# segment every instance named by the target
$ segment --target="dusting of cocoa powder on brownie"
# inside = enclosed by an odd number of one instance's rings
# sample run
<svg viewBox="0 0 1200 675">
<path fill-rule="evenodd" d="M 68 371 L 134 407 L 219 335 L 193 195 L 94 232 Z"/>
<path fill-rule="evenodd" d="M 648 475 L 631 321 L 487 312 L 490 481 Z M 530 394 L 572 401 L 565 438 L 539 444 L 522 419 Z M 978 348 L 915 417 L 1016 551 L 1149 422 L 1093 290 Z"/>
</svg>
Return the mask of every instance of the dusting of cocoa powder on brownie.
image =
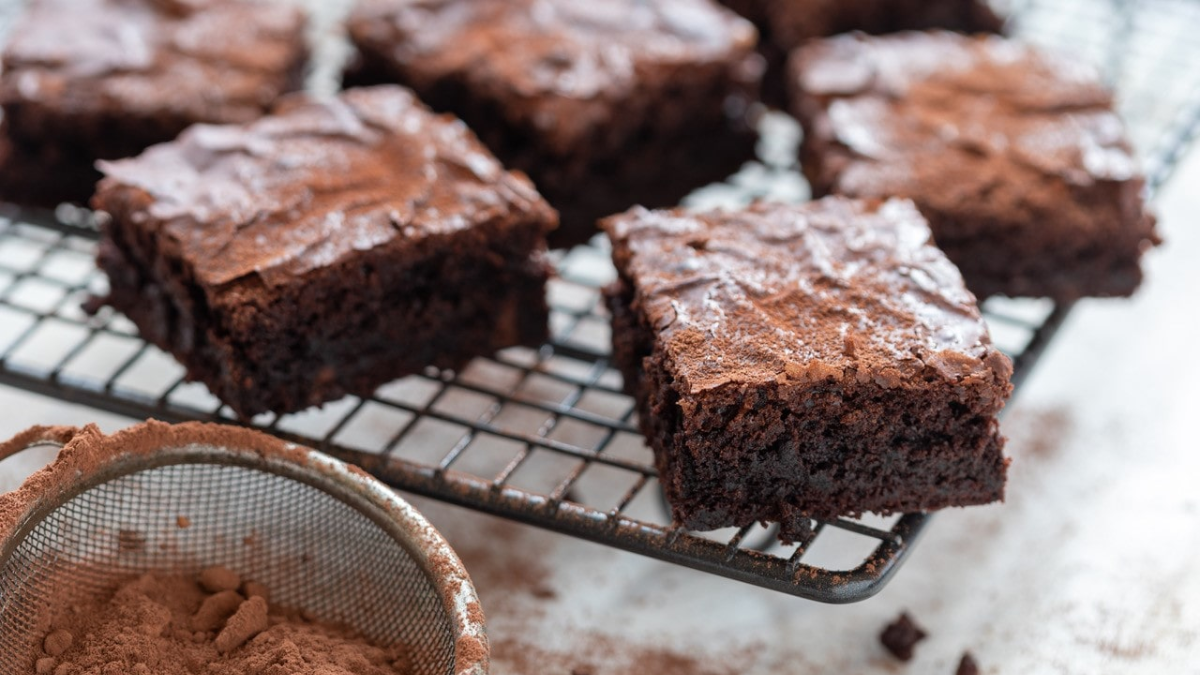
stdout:
<svg viewBox="0 0 1200 675">
<path fill-rule="evenodd" d="M 956 670 L 956 675 L 979 675 L 980 671 L 978 666 L 972 655 L 968 652 L 964 652 Z"/>
</svg>

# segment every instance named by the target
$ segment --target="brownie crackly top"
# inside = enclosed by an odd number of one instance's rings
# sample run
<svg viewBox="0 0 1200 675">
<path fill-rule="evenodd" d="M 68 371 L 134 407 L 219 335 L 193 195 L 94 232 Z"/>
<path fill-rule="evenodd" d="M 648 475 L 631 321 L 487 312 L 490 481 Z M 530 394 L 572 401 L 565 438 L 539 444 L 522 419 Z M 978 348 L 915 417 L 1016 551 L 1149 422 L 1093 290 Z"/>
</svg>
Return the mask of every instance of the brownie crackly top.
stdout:
<svg viewBox="0 0 1200 675">
<path fill-rule="evenodd" d="M 801 206 L 759 204 L 740 212 L 634 211 L 605 221 L 624 279 L 636 291 L 633 301 L 654 330 L 683 390 L 694 394 L 728 384 L 754 385 L 816 382 L 847 377 L 871 378 L 886 388 L 898 388 L 930 367 L 951 381 L 974 377 L 1006 380 L 1012 369 L 1008 359 L 994 350 L 973 296 L 965 289 L 957 269 L 932 245 L 927 224 L 910 201 L 861 202 L 840 198 L 829 198 Z"/>
<path fill-rule="evenodd" d="M 304 15 L 298 8 L 278 3 L 261 3 L 232 0 L 34 0 L 13 30 L 3 57 L 4 79 L 1 95 L 4 101 L 55 101 L 56 107 L 82 114 L 114 110 L 129 114 L 153 115 L 163 110 L 187 111 L 211 121 L 243 122 L 257 117 L 279 94 L 264 75 L 287 72 L 297 61 L 297 50 L 303 48 Z"/>
<path fill-rule="evenodd" d="M 347 255 L 399 240 L 402 246 L 420 247 L 422 241 L 501 218 L 517 211 L 537 213 L 549 229 L 555 216 L 525 177 L 505 171 L 459 120 L 431 113 L 405 88 L 389 86 L 348 91 L 334 100 L 316 102 L 300 94 L 284 99 L 276 113 L 244 126 L 195 125 L 172 143 L 156 146 L 134 159 L 100 163 L 107 177 L 101 188 L 118 184 L 144 191 L 152 198 L 145 212 L 181 247 L 199 282 L 215 287 L 254 274 L 270 285 L 335 262 Z"/>
<path fill-rule="evenodd" d="M 1075 186 L 1139 179 L 1139 172 L 1122 123 L 1112 110 L 1112 97 L 1092 69 L 1071 59 L 994 36 L 966 37 L 950 33 L 909 33 L 881 38 L 847 36 L 819 42 L 798 51 L 792 60 L 797 88 L 827 108 L 824 112 L 810 111 L 815 136 L 837 141 L 845 150 L 843 158 L 826 166 L 816 180 L 837 192 L 858 196 L 917 195 L 931 204 L 960 202 L 965 194 L 992 195 L 990 186 L 1002 175 L 1033 179 L 1027 189 L 1038 190 L 1037 177 L 1056 179 Z M 958 166 L 956 156 L 969 156 L 980 169 L 946 179 L 947 166 Z"/>
<path fill-rule="evenodd" d="M 637 91 L 670 80 L 675 68 L 697 64 L 723 64 L 752 53 L 758 35 L 752 24 L 707 0 L 609 0 L 586 2 L 575 0 L 366 0 L 354 13 L 348 25 L 356 43 L 387 51 L 390 58 L 405 68 L 417 88 L 451 77 L 464 78 L 499 104 L 507 116 L 527 118 L 537 130 L 554 138 L 554 147 L 564 148 L 580 142 L 624 104 L 637 105 Z"/>
</svg>

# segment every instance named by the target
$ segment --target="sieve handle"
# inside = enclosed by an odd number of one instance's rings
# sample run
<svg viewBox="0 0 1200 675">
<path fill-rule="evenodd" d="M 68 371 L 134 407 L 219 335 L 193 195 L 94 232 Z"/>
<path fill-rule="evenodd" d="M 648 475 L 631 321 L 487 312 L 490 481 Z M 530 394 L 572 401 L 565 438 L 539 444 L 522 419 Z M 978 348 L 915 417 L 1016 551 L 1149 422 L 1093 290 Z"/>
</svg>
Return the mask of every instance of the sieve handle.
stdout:
<svg viewBox="0 0 1200 675">
<path fill-rule="evenodd" d="M 78 427 L 68 426 L 36 426 L 19 433 L 14 437 L 6 441 L 0 442 L 0 462 L 27 449 L 43 445 L 52 445 L 63 446 L 71 440 L 82 430 Z"/>
</svg>

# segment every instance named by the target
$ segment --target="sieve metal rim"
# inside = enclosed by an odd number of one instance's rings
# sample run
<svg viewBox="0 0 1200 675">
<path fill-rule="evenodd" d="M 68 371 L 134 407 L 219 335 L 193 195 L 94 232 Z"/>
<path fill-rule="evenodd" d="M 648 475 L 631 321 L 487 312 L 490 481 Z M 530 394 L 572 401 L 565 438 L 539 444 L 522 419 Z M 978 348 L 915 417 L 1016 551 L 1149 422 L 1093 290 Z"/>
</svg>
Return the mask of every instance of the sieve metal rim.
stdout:
<svg viewBox="0 0 1200 675">
<path fill-rule="evenodd" d="M 321 491 L 361 512 L 405 548 L 438 591 L 451 622 L 455 641 L 455 675 L 486 675 L 489 671 L 489 647 L 477 593 L 463 564 L 450 545 L 423 515 L 388 487 L 356 467 L 309 448 L 285 442 L 253 430 L 217 424 L 190 423 L 170 425 L 152 420 L 107 436 L 96 427 L 34 427 L 0 444 L 0 460 L 32 447 L 49 444 L 61 447 L 57 457 L 45 468 L 31 476 L 17 490 L 0 496 L 0 568 L 4 567 L 23 540 L 49 513 L 89 489 L 117 478 L 165 466 L 196 464 L 239 466 L 296 480 Z"/>
</svg>

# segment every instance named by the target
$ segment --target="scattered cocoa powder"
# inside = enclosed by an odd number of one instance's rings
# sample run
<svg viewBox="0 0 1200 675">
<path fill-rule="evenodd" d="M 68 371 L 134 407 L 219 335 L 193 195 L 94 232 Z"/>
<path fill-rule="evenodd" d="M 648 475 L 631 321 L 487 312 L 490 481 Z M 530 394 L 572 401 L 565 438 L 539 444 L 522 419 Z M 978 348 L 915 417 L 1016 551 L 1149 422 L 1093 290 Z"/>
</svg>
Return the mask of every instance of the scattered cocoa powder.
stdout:
<svg viewBox="0 0 1200 675">
<path fill-rule="evenodd" d="M 1074 431 L 1074 418 L 1069 408 L 1056 406 L 1042 409 L 1030 410 L 1020 409 L 1006 420 L 1006 429 L 1012 437 L 1011 446 L 1016 453 L 1040 459 L 1048 459 L 1054 456 L 1063 444 L 1069 440 Z"/>
<path fill-rule="evenodd" d="M 463 635 L 458 638 L 455 646 L 456 672 L 462 670 L 462 665 L 483 662 L 489 657 L 489 649 L 487 645 L 478 638 L 467 635 Z"/>
<path fill-rule="evenodd" d="M 228 587 L 237 575 L 227 570 L 214 569 L 195 576 L 168 576 L 146 575 L 129 580 L 101 602 L 84 605 L 59 602 L 50 612 L 48 629 L 30 655 L 29 671 L 38 675 L 108 675 L 119 672 L 140 675 L 246 675 L 406 675 L 411 672 L 405 648 L 377 648 L 345 627 L 305 620 L 300 612 L 269 606 L 266 592 L 244 596 Z M 249 586 L 238 579 L 234 588 L 242 587 L 249 593 Z"/>
<path fill-rule="evenodd" d="M 547 561 L 553 558 L 553 549 L 560 540 L 553 535 L 513 522 L 476 514 L 469 518 L 458 517 L 458 509 L 416 497 L 412 501 L 431 518 L 452 544 L 470 574 L 490 619 L 488 633 L 493 671 L 507 675 L 667 675 L 737 675 L 744 672 L 762 650 L 759 644 L 714 655 L 700 655 L 690 651 L 640 643 L 579 626 L 562 625 L 560 629 L 571 633 L 570 647 L 548 645 L 530 640 L 529 633 L 537 631 L 555 599 L 553 580 L 555 572 Z M 482 612 L 476 606 L 468 612 L 480 620 Z"/>
</svg>

